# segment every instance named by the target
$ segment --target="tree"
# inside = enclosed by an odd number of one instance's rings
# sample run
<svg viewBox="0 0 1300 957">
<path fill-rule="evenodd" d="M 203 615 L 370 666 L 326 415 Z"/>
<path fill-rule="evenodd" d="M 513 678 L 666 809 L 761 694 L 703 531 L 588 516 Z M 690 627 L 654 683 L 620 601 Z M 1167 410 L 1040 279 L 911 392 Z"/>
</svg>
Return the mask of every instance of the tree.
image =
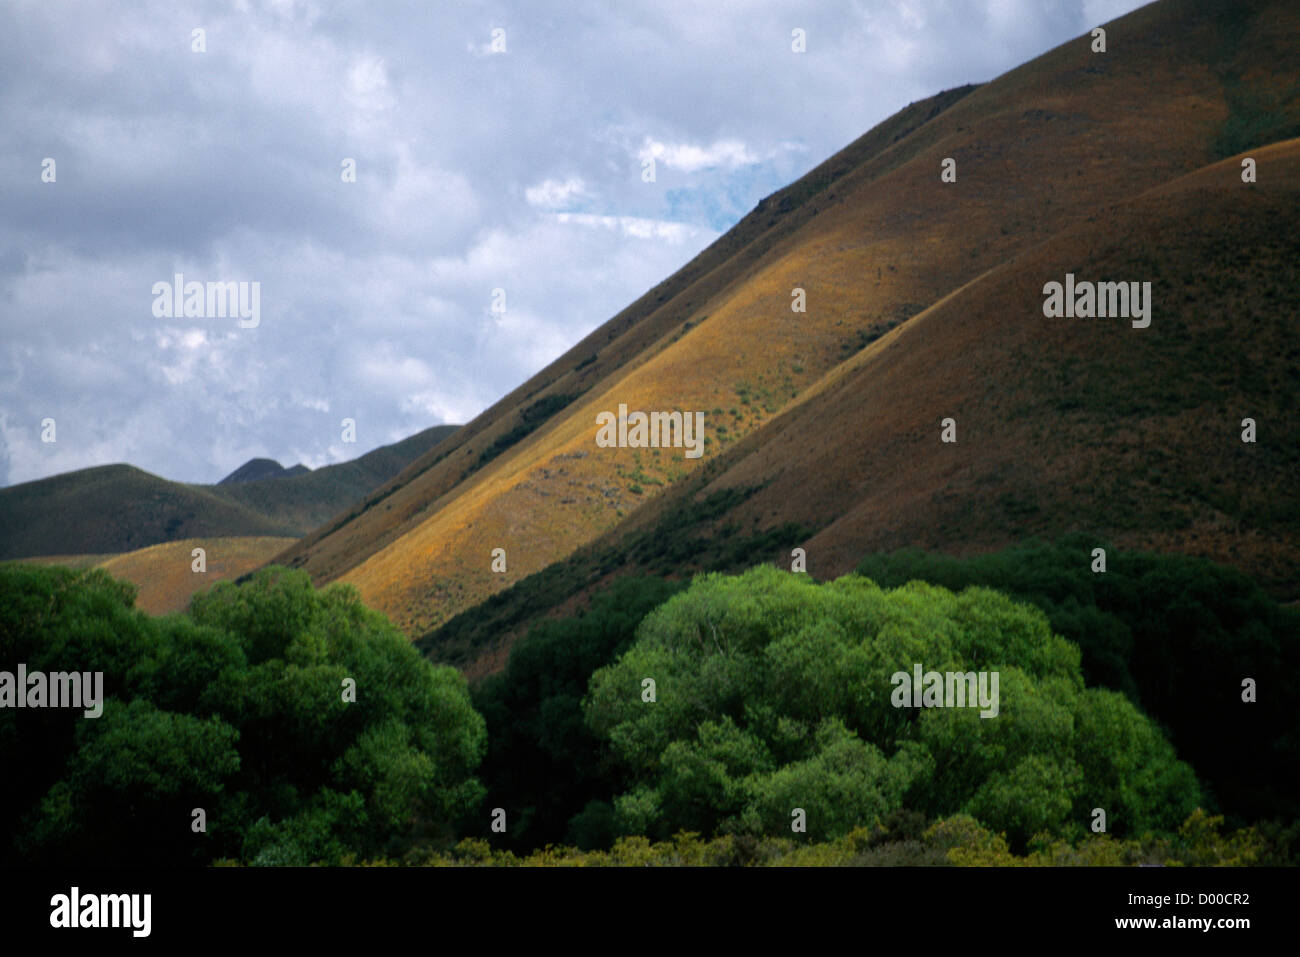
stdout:
<svg viewBox="0 0 1300 957">
<path fill-rule="evenodd" d="M 610 662 L 631 643 L 643 617 L 668 598 L 682 590 L 686 584 L 651 578 L 623 577 L 594 597 L 588 610 L 569 618 L 540 621 L 515 645 L 503 673 L 483 680 L 473 691 L 474 704 L 486 718 L 490 746 L 481 772 L 493 805 L 513 808 L 507 843 L 521 850 L 569 840 L 585 848 L 608 847 L 615 835 L 610 799 L 621 784 L 602 746 L 583 721 L 582 700 L 592 671 Z M 486 833 L 482 819 L 463 822 L 467 831 Z M 493 834 L 494 843 L 504 839 Z"/>
<path fill-rule="evenodd" d="M 396 854 L 420 838 L 448 834 L 451 824 L 482 799 L 483 788 L 473 775 L 485 748 L 485 724 L 471 705 L 465 680 L 456 670 L 427 663 L 386 619 L 363 606 L 355 589 L 340 585 L 316 592 L 304 571 L 265 569 L 243 584 L 223 583 L 193 599 L 190 614 L 151 619 L 131 607 L 134 592 L 101 573 L 0 566 L 0 649 L 5 667 L 24 660 L 30 669 L 103 671 L 103 717 L 83 720 L 80 711 L 46 709 L 0 712 L 0 761 L 30 772 L 2 798 L 25 838 L 8 848 L 8 858 L 100 864 L 195 863 L 228 856 L 259 863 L 337 862 L 347 855 Z M 191 811 L 203 808 L 208 830 L 193 831 Z"/>
<path fill-rule="evenodd" d="M 1201 797 L 1194 777 L 1146 718 L 1121 697 L 1084 689 L 1078 648 L 1052 632 L 1043 613 L 985 588 L 970 588 L 959 594 L 917 581 L 888 592 L 854 574 L 824 585 L 765 566 L 737 576 L 703 575 L 643 620 L 634 643 L 618 660 L 593 674 L 585 706 L 589 726 L 610 745 L 630 784 L 615 803 L 622 830 L 665 838 L 680 829 L 774 834 L 789 829 L 793 809 L 804 808 L 810 839 L 835 838 L 907 806 L 938 816 L 969 812 L 1021 848 L 1036 831 L 1074 832 L 1090 808 L 1108 800 L 1121 809 L 1115 829 L 1178 825 Z M 981 718 L 981 706 L 914 708 L 894 705 L 895 673 L 911 674 L 918 663 L 924 672 L 999 674 L 998 715 Z M 647 705 L 638 694 L 643 677 L 655 678 L 658 701 Z"/>
<path fill-rule="evenodd" d="M 1190 556 L 1149 554 L 1116 549 L 1088 534 L 1075 533 L 1053 543 L 1031 541 L 993 553 L 962 558 L 910 549 L 866 555 L 856 571 L 888 588 L 920 580 L 958 591 L 973 585 L 993 588 L 1044 611 L 1053 630 L 1081 648 L 1083 676 L 1088 684 L 1121 692 L 1137 707 L 1161 723 L 1179 754 L 1194 766 L 1211 791 L 1211 803 L 1220 804 L 1236 824 L 1268 815 L 1291 821 L 1300 816 L 1300 745 L 1287 694 L 1261 694 L 1257 702 L 1243 706 L 1240 683 L 1247 676 L 1278 690 L 1292 687 L 1300 678 L 1300 609 L 1281 605 L 1241 572 Z M 1092 572 L 1089 557 L 1096 546 L 1105 546 L 1109 564 L 1104 574 Z"/>
</svg>

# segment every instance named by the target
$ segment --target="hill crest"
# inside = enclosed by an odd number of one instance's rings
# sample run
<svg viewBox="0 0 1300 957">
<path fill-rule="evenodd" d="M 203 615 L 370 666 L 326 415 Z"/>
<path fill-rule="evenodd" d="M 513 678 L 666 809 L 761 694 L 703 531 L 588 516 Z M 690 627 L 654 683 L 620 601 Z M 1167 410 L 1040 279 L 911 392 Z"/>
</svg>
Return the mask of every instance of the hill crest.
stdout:
<svg viewBox="0 0 1300 957">
<path fill-rule="evenodd" d="M 305 474 L 312 470 L 299 463 L 286 469 L 273 459 L 265 458 L 253 458 L 217 482 L 216 485 L 225 485 Z"/>
</svg>

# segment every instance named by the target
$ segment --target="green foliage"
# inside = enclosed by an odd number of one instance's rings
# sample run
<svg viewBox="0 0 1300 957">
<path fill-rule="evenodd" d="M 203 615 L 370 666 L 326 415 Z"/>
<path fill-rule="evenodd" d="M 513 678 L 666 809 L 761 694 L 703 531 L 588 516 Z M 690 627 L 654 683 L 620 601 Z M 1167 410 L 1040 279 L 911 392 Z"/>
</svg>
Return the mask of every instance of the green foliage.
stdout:
<svg viewBox="0 0 1300 957">
<path fill-rule="evenodd" d="M 990 587 L 1042 609 L 1053 631 L 1081 648 L 1084 681 L 1123 693 L 1132 703 L 1163 724 L 1180 756 L 1191 763 L 1236 824 L 1265 817 L 1300 817 L 1300 746 L 1287 695 L 1261 693 L 1256 704 L 1242 704 L 1241 682 L 1246 676 L 1277 690 L 1300 684 L 1300 611 L 1277 604 L 1245 575 L 1201 559 L 1120 551 L 1107 546 L 1107 572 L 1091 572 L 1091 549 L 1106 544 L 1080 534 L 1051 544 L 1033 541 L 1000 552 L 963 559 L 911 549 L 866 556 L 857 572 L 889 588 L 920 580 L 955 590 L 976 586 Z M 1124 773 L 1142 774 L 1141 764 Z"/>
<path fill-rule="evenodd" d="M 1216 159 L 1221 159 L 1300 135 L 1300 123 L 1294 118 L 1295 106 L 1300 84 L 1294 85 L 1282 95 L 1271 96 L 1253 88 L 1234 75 L 1225 80 L 1224 91 L 1229 111 L 1221 129 L 1211 145 L 1211 155 Z"/>
<path fill-rule="evenodd" d="M 1252 62 L 1242 53 L 1257 55 L 1257 45 L 1246 41 L 1260 13 L 1251 3 L 1207 3 L 1205 11 L 1215 21 L 1217 41 L 1212 52 L 1212 65 L 1222 84 L 1228 114 L 1211 144 L 1211 155 L 1216 160 L 1300 135 L 1300 82 L 1291 84 L 1286 90 L 1272 91 L 1260 87 Z"/>
<path fill-rule="evenodd" d="M 1044 614 L 982 587 L 955 593 L 918 581 L 888 592 L 863 577 L 848 576 L 824 585 L 764 565 L 734 578 L 708 573 L 643 620 L 636 642 L 613 663 L 592 675 L 586 707 L 588 725 L 607 741 L 630 785 L 614 804 L 622 831 L 663 838 L 682 830 L 762 835 L 789 833 L 792 808 L 806 810 L 809 840 L 834 839 L 908 806 L 936 817 L 968 812 L 1021 848 L 1040 830 L 1063 837 L 1077 832 L 1094 806 L 1109 807 L 1115 833 L 1135 833 L 1143 827 L 1174 828 L 1201 799 L 1195 779 L 1155 728 L 1122 696 L 1084 689 L 1078 648 L 1053 633 Z M 900 709 L 892 704 L 892 674 L 911 671 L 916 662 L 927 671 L 997 671 L 1000 676 L 1000 714 L 982 719 L 977 708 Z M 645 676 L 657 681 L 658 701 L 646 704 L 638 691 Z"/>
<path fill-rule="evenodd" d="M 152 620 L 132 608 L 132 590 L 101 573 L 7 565 L 0 569 L 0 668 L 13 671 L 23 661 L 30 671 L 103 671 L 103 717 L 85 720 L 80 709 L 0 710 L 0 763 L 21 770 L 0 797 L 7 820 L 22 822 L 3 859 L 90 864 L 201 863 L 221 856 L 256 863 L 337 862 L 349 854 L 391 853 L 450 823 L 481 799 L 482 787 L 472 775 L 484 750 L 484 726 L 457 671 L 428 664 L 382 616 L 363 607 L 354 588 L 338 586 L 317 593 L 304 572 L 268 568 L 240 586 L 224 582 L 194 600 L 190 614 Z M 191 831 L 192 809 L 206 811 L 207 833 Z M 343 681 L 356 681 L 356 703 L 343 701 Z"/>
<path fill-rule="evenodd" d="M 511 808 L 510 846 L 521 850 L 567 839 L 583 847 L 607 847 L 615 835 L 612 809 L 608 801 L 616 789 L 599 742 L 585 725 L 580 705 L 591 672 L 611 661 L 631 643 L 641 618 L 686 585 L 652 578 L 624 578 L 594 598 L 587 612 L 570 619 L 540 621 L 515 645 L 503 673 L 481 681 L 473 690 L 474 705 L 486 720 L 490 744 L 481 772 L 492 805 Z M 485 821 L 478 819 L 465 825 L 486 835 Z"/>
<path fill-rule="evenodd" d="M 553 394 L 542 398 L 523 409 L 520 414 L 520 422 L 500 436 L 481 453 L 474 469 L 483 466 L 526 437 L 542 425 L 545 421 L 580 396 L 574 394 Z"/>
<path fill-rule="evenodd" d="M 49 789 L 32 818 L 32 833 L 19 837 L 19 846 L 36 860 L 119 862 L 123 856 L 133 864 L 195 861 L 196 836 L 190 831 L 190 808 L 214 809 L 223 799 L 224 785 L 239 771 L 238 732 L 220 720 L 162 711 L 146 700 L 136 699 L 125 705 L 107 707 L 101 719 L 80 722 L 75 750 L 64 775 Z M 171 820 L 171 828 L 159 828 L 159 822 Z"/>
<path fill-rule="evenodd" d="M 914 306 L 907 305 L 906 309 L 910 311 L 891 319 L 883 320 L 865 328 L 858 328 L 853 335 L 839 344 L 839 358 L 845 358 L 861 351 L 869 345 L 879 339 L 913 314 L 922 310 L 924 306 Z"/>
<path fill-rule="evenodd" d="M 747 866 L 1077 866 L 1191 865 L 1246 866 L 1259 863 L 1263 842 L 1254 829 L 1221 834 L 1222 819 L 1197 810 L 1171 835 L 1146 834 L 1126 839 L 1091 833 L 1073 843 L 1062 840 L 1041 843 L 1022 856 L 1013 853 L 1002 835 L 991 832 L 972 817 L 961 813 L 926 825 L 925 818 L 910 812 L 895 813 L 879 825 L 855 828 L 839 838 L 814 843 L 789 837 L 754 837 L 750 835 L 719 835 L 703 841 L 698 833 L 681 832 L 664 841 L 652 842 L 641 836 L 622 837 L 607 850 L 585 851 L 570 847 L 547 847 L 522 857 L 480 839 L 466 839 L 451 850 L 428 854 L 410 862 L 430 866 L 616 867 Z"/>
</svg>

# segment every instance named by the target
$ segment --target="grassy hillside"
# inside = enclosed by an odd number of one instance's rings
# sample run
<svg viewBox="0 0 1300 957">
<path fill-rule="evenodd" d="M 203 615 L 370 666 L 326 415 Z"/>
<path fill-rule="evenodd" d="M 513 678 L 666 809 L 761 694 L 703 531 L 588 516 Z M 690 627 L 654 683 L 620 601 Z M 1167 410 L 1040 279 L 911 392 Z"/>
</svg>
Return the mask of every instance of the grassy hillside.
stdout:
<svg viewBox="0 0 1300 957">
<path fill-rule="evenodd" d="M 818 574 L 837 575 L 851 568 L 864 547 L 997 547 L 1026 535 L 1089 529 L 1126 545 L 1161 551 L 1192 551 L 1241 568 L 1291 599 L 1300 594 L 1300 508 L 1293 479 L 1300 464 L 1300 425 L 1290 413 L 1300 386 L 1300 239 L 1292 228 L 1300 218 L 1300 139 L 1253 151 L 1267 186 L 1243 186 L 1237 160 L 1227 160 L 1111 208 L 983 276 L 854 358 L 725 471 L 710 488 L 748 485 L 765 476 L 774 480 L 734 513 L 737 522 L 759 519 L 780 503 L 785 517 L 824 528 L 805 544 Z M 1151 327 L 1139 330 L 1122 320 L 1045 319 L 1041 312 L 1043 283 L 1068 273 L 1152 281 L 1154 305 Z M 958 443 L 941 444 L 939 422 L 948 415 L 957 420 Z M 1243 417 L 1255 418 L 1261 437 L 1255 445 L 1240 440 Z M 871 450 L 870 456 L 846 457 L 844 448 Z"/>
<path fill-rule="evenodd" d="M 276 516 L 290 522 L 299 535 L 324 523 L 400 472 L 409 464 L 456 432 L 457 426 L 444 425 L 429 428 L 396 443 L 376 449 L 352 461 L 324 467 L 308 473 L 267 480 L 236 483 L 218 486 L 213 490 L 232 501 L 264 514 Z"/>
<path fill-rule="evenodd" d="M 455 429 L 451 426 L 437 426 L 348 462 L 299 475 L 211 486 L 172 482 L 125 464 L 95 467 L 0 489 L 0 559 L 58 555 L 88 555 L 125 552 L 164 542 L 193 538 L 264 536 L 292 538 L 325 521 L 392 476 Z"/>
<path fill-rule="evenodd" d="M 215 488 L 173 482 L 128 465 L 111 465 L 86 469 L 0 489 L 0 558 L 14 558 L 55 554 L 118 553 L 170 540 L 228 535 L 294 535 L 297 531 L 290 522 L 259 512 L 224 496 Z"/>
<path fill-rule="evenodd" d="M 720 294 L 783 238 L 794 233 L 817 213 L 817 205 L 806 200 L 820 195 L 866 157 L 881 152 L 971 92 L 967 86 L 912 105 L 786 189 L 768 199 L 691 262 L 578 343 L 570 351 L 489 408 L 435 450 L 416 461 L 349 513 L 306 536 L 286 559 L 293 565 L 307 567 L 317 579 L 333 579 L 422 522 L 448 492 L 460 493 L 475 480 L 481 480 L 483 466 L 542 427 L 536 415 L 563 395 L 566 418 L 579 412 L 572 400 L 643 362 L 645 350 L 679 341 L 704 318 L 698 305 Z M 593 491 L 609 501 L 611 514 L 635 505 L 638 501 L 608 482 Z"/>
<path fill-rule="evenodd" d="M 216 485 L 222 485 L 254 481 L 269 478 L 279 478 L 306 473 L 310 471 L 306 466 L 298 464 L 286 469 L 277 462 L 266 458 L 253 458 L 219 481 Z"/>
<path fill-rule="evenodd" d="M 1095 528 L 1121 543 L 1202 554 L 1239 565 L 1284 591 L 1295 586 L 1297 542 L 1285 476 L 1291 431 L 1281 414 L 1294 391 L 1294 203 L 1294 148 L 1257 149 L 1300 119 L 1292 65 L 1300 54 L 1300 13 L 1286 3 L 1218 4 L 1165 0 L 1108 25 L 1111 53 L 1098 56 L 1082 36 L 981 87 L 956 90 L 913 105 L 768 200 L 700 256 L 359 505 L 280 556 L 323 582 L 342 578 L 430 648 L 435 628 L 535 571 L 580 585 L 638 564 L 632 544 L 671 526 L 685 543 L 731 528 L 723 553 L 794 526 L 807 532 L 808 566 L 819 575 L 844 571 L 868 548 L 915 542 L 958 552 L 991 548 L 1024 534 Z M 1152 281 L 1156 312 L 1151 328 L 1137 331 L 1117 321 L 1044 320 L 1041 287 L 1071 270 L 1082 279 Z M 686 460 L 680 450 L 602 449 L 594 444 L 596 414 L 619 406 L 706 411 L 705 457 Z M 1245 142 L 1259 159 L 1259 183 L 1242 185 L 1235 159 L 1213 167 L 1227 144 Z M 1267 423 L 1268 438 L 1245 448 L 1237 437 L 1245 415 Z M 723 507 L 688 531 L 676 524 L 695 502 Z M 939 421 L 949 415 L 958 421 L 958 444 L 939 443 Z M 940 182 L 941 161 L 956 159 L 958 182 Z M 507 573 L 491 571 L 491 550 L 507 551 Z M 795 287 L 807 292 L 807 313 L 790 312 Z"/>
<path fill-rule="evenodd" d="M 136 607 L 155 615 L 186 610 L 194 593 L 221 581 L 232 580 L 259 567 L 276 554 L 292 544 L 295 539 L 284 537 L 243 537 L 190 539 L 151 546 L 111 558 L 96 564 L 114 578 L 130 582 L 137 587 Z M 201 546 L 205 551 L 206 572 L 194 572 L 192 550 Z"/>
</svg>

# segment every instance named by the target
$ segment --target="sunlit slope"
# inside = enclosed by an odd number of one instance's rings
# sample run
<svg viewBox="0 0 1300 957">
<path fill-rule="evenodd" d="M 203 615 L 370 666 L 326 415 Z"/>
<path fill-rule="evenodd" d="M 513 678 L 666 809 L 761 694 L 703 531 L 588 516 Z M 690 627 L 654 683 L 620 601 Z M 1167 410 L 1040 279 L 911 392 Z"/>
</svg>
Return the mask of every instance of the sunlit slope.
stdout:
<svg viewBox="0 0 1300 957">
<path fill-rule="evenodd" d="M 274 537 L 241 537 L 191 539 L 159 544 L 114 557 L 98 564 L 113 577 L 131 582 L 138 587 L 136 606 L 151 614 L 162 614 L 186 609 L 193 594 L 220 581 L 233 579 L 260 566 L 292 542 L 292 538 Z M 193 548 L 203 547 L 206 570 L 201 573 L 194 570 Z"/>
<path fill-rule="evenodd" d="M 806 202 L 869 157 L 884 150 L 970 92 L 969 87 L 943 93 L 905 109 L 790 187 L 772 196 L 683 268 L 587 336 L 571 350 L 493 405 L 435 450 L 415 462 L 347 515 L 311 533 L 283 559 L 291 564 L 307 566 L 317 578 L 333 578 L 422 521 L 442 497 L 477 472 L 480 460 L 528 424 L 523 414 L 543 403 L 582 395 L 603 382 L 614 382 L 666 336 L 671 338 L 702 314 L 701 305 L 735 282 L 779 240 L 795 232 L 817 213 L 817 203 Z"/>
<path fill-rule="evenodd" d="M 292 548 L 285 558 L 310 569 L 319 582 L 341 577 L 414 634 L 608 531 L 641 502 L 669 488 L 712 456 L 749 435 L 873 339 L 985 273 L 1110 205 L 1200 168 L 1215 158 L 1232 111 L 1224 83 L 1240 61 L 1265 78 L 1289 72 L 1295 57 L 1260 66 L 1254 48 L 1295 47 L 1293 24 L 1273 4 L 1263 17 L 1227 20 L 1202 3 L 1175 2 L 1146 8 L 1108 26 L 1110 53 L 1094 54 L 1085 35 L 964 96 L 910 108 L 910 122 L 896 118 L 801 180 L 768 200 L 710 251 L 682 272 L 700 277 L 641 299 L 640 316 L 623 314 L 436 451 L 442 461 L 417 463 L 355 517 Z M 709 444 L 704 459 L 688 461 L 679 450 L 598 449 L 594 442 L 596 414 L 621 403 L 631 410 L 704 410 Z M 569 400 L 531 432 L 480 466 L 484 450 L 549 395 Z M 791 485 L 768 498 L 763 521 L 773 524 L 810 505 L 823 490 Z M 841 483 L 858 463 L 880 452 L 823 434 Z M 943 475 L 917 474 L 910 480 L 933 496 Z M 956 159 L 957 183 L 940 182 L 941 161 Z M 507 550 L 507 573 L 491 571 L 491 550 Z M 791 292 L 805 289 L 808 312 L 791 313 Z M 924 388 L 933 378 L 918 367 L 914 386 Z M 904 482 L 911 465 L 897 461 Z M 766 430 L 748 441 L 766 444 Z"/>
</svg>

